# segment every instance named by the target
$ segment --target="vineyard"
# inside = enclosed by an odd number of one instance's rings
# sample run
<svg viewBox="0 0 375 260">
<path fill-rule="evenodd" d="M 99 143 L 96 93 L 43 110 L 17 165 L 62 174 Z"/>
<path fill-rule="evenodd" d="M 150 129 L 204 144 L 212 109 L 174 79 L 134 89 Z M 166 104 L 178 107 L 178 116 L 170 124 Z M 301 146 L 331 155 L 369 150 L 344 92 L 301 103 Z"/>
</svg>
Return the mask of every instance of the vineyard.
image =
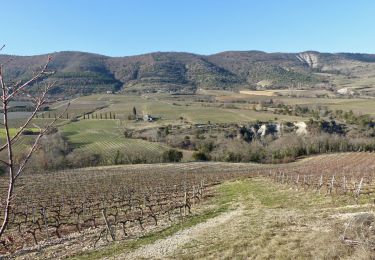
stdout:
<svg viewBox="0 0 375 260">
<path fill-rule="evenodd" d="M 89 152 L 100 151 L 107 158 L 113 156 L 119 150 L 130 156 L 140 154 L 154 153 L 158 154 L 162 151 L 167 149 L 161 145 L 154 143 L 141 140 L 120 138 L 112 138 L 109 140 L 100 136 L 99 136 L 96 142 L 88 145 L 81 149 L 82 152 L 89 151 Z"/>
<path fill-rule="evenodd" d="M 46 174 L 28 174 L 21 178 L 16 189 L 18 195 L 13 199 L 16 206 L 11 209 L 10 226 L 1 244 L 1 253 L 14 252 L 24 247 L 42 244 L 48 241 L 52 243 L 76 233 L 91 237 L 91 247 L 113 240 L 121 240 L 136 236 L 161 223 L 180 221 L 192 213 L 196 204 L 214 195 L 212 187 L 226 181 L 246 177 L 263 176 L 285 185 L 292 186 L 299 190 L 316 192 L 323 196 L 348 196 L 348 203 L 361 203 L 370 201 L 375 191 L 374 180 L 375 167 L 374 163 L 375 153 L 348 153 L 346 154 L 333 154 L 308 158 L 295 163 L 280 165 L 239 164 L 221 163 L 191 163 L 115 166 L 69 170 Z M 2 182 L 2 195 L 6 184 Z"/>
<path fill-rule="evenodd" d="M 68 236 L 73 233 L 82 233 L 94 230 L 96 235 L 92 241 L 92 245 L 108 240 L 109 236 L 113 240 L 125 238 L 132 234 L 146 229 L 150 226 L 155 226 L 164 221 L 175 221 L 183 218 L 191 213 L 193 205 L 208 197 L 212 196 L 210 187 L 220 183 L 225 180 L 233 179 L 243 176 L 251 176 L 254 170 L 263 167 L 249 164 L 203 163 L 145 165 L 122 167 L 113 167 L 93 168 L 71 171 L 64 171 L 47 174 L 36 174 L 26 175 L 20 179 L 15 193 L 19 195 L 14 198 L 14 206 L 11 210 L 9 228 L 2 243 L 1 253 L 11 252 L 26 246 L 30 246 Z M 6 187 L 2 186 L 2 195 Z"/>
<path fill-rule="evenodd" d="M 76 148 L 78 152 L 93 154 L 100 154 L 104 160 L 111 161 L 116 155 L 117 151 L 121 152 L 123 158 L 122 159 L 123 163 L 130 163 L 134 161 L 134 158 L 144 158 L 145 161 L 153 162 L 152 158 L 160 158 L 161 153 L 167 149 L 167 146 L 160 144 L 138 139 L 132 139 L 126 138 L 122 135 L 121 128 L 116 120 L 93 120 L 82 120 L 77 122 L 73 122 L 62 127 L 62 131 L 66 134 L 70 143 Z"/>
<path fill-rule="evenodd" d="M 351 197 L 358 203 L 360 197 L 364 197 L 371 198 L 375 192 L 375 166 L 374 162 L 375 158 L 375 153 L 345 153 L 343 154 L 338 154 L 320 155 L 307 160 L 289 165 L 279 165 L 275 168 L 269 171 L 267 175 L 276 181 L 281 183 L 290 185 L 298 189 L 318 191 L 320 194 L 331 195 L 347 195 Z"/>
<path fill-rule="evenodd" d="M 14 146 L 13 148 L 13 152 L 17 155 L 21 155 L 22 154 L 29 149 L 35 140 L 35 135 L 21 135 L 17 142 Z M 4 134 L 0 132 L 0 141 L 3 142 L 4 142 L 5 138 L 4 139 Z M 6 158 L 6 153 L 3 151 L 4 152 L 0 153 L 0 158 Z"/>
</svg>

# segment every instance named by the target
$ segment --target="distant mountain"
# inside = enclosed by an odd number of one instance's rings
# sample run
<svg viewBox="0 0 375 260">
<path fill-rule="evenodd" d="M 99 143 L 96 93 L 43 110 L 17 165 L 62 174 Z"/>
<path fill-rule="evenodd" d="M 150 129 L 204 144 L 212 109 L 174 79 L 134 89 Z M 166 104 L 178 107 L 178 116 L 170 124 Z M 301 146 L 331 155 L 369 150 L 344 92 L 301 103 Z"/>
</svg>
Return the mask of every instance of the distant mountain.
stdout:
<svg viewBox="0 0 375 260">
<path fill-rule="evenodd" d="M 138 92 L 153 91 L 193 92 L 200 88 L 208 89 L 273 88 L 329 88 L 336 87 L 338 76 L 350 78 L 371 77 L 375 74 L 375 55 L 369 54 L 339 53 L 334 54 L 309 51 L 301 53 L 268 53 L 257 51 L 229 51 L 211 55 L 199 55 L 190 53 L 170 52 L 158 52 L 135 56 L 121 57 L 111 57 L 95 54 L 79 52 L 60 52 L 52 54 L 53 58 L 49 68 L 55 73 L 47 79 L 56 81 L 54 92 L 68 94 L 101 92 L 110 90 L 117 91 L 134 91 Z M 0 63 L 6 62 L 6 73 L 8 81 L 23 80 L 31 76 L 33 72 L 43 65 L 48 55 L 20 56 L 0 55 Z"/>
<path fill-rule="evenodd" d="M 49 70 L 56 72 L 47 78 L 48 80 L 56 82 L 56 86 L 53 90 L 54 93 L 67 93 L 69 90 L 69 94 L 100 92 L 115 89 L 120 89 L 123 84 L 113 76 L 113 74 L 108 68 L 107 63 L 108 57 L 100 55 L 80 52 L 61 52 L 52 54 L 53 59 L 49 66 Z M 0 62 L 2 63 L 8 61 L 5 66 L 6 69 L 5 74 L 8 80 L 24 80 L 29 78 L 34 72 L 39 70 L 44 65 L 47 60 L 48 54 L 44 55 L 30 56 L 12 56 L 4 55 L 0 56 Z"/>
</svg>

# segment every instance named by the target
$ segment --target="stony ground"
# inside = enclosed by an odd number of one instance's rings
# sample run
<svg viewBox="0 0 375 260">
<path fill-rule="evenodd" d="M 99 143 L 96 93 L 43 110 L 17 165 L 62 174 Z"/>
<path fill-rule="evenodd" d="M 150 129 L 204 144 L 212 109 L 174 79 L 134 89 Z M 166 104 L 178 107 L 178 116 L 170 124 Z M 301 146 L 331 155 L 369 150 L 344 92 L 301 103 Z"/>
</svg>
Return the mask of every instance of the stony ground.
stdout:
<svg viewBox="0 0 375 260">
<path fill-rule="evenodd" d="M 198 238 L 204 236 L 217 228 L 217 227 L 225 224 L 243 213 L 242 209 L 237 209 L 229 212 L 224 213 L 205 222 L 198 224 L 194 226 L 180 231 L 171 236 L 164 239 L 159 240 L 152 244 L 147 245 L 140 248 L 130 253 L 126 253 L 111 258 L 115 259 L 138 259 L 142 258 L 151 259 L 160 259 L 165 258 L 171 255 L 187 244 L 192 242 Z"/>
</svg>

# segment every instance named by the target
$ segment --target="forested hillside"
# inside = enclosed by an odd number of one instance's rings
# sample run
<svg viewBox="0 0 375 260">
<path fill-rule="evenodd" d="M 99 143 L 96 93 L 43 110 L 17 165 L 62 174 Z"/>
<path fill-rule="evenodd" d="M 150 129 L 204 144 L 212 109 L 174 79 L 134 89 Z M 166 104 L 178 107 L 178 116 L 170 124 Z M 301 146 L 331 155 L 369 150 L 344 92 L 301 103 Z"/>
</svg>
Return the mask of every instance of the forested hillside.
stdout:
<svg viewBox="0 0 375 260">
<path fill-rule="evenodd" d="M 347 86 L 370 94 L 375 70 L 374 55 L 345 53 L 332 54 L 315 52 L 293 53 L 268 53 L 257 51 L 230 51 L 207 56 L 189 53 L 167 52 L 161 52 L 125 57 L 111 57 L 95 54 L 79 52 L 60 52 L 52 54 L 53 60 L 49 68 L 54 74 L 47 79 L 56 81 L 56 86 L 53 93 L 84 94 L 109 91 L 151 92 L 162 92 L 169 91 L 181 93 L 191 93 L 200 88 L 207 89 L 257 89 L 266 88 L 270 89 L 279 88 L 310 89 L 314 88 L 335 89 Z M 32 73 L 45 63 L 48 54 L 33 56 L 18 56 L 0 55 L 0 62 L 6 62 L 6 73 L 8 81 L 21 80 L 28 78 Z"/>
</svg>

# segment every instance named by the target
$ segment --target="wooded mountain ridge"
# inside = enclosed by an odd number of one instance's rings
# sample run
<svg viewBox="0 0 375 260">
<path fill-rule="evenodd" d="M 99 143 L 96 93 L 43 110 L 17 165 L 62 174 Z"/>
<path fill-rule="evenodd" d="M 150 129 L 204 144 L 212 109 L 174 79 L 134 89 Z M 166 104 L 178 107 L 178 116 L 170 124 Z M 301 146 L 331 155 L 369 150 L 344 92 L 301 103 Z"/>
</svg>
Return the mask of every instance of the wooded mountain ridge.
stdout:
<svg viewBox="0 0 375 260">
<path fill-rule="evenodd" d="M 315 88 L 338 88 L 335 81 L 338 77 L 352 79 L 365 77 L 370 78 L 375 75 L 375 54 L 339 53 L 322 53 L 314 51 L 308 51 L 300 53 L 269 53 L 258 51 L 230 51 L 209 55 L 202 55 L 180 52 L 158 52 L 126 57 L 112 57 L 96 54 L 71 51 L 52 53 L 53 59 L 49 67 L 54 73 L 47 79 L 57 81 L 53 93 L 83 94 L 110 91 L 151 92 L 166 92 L 191 93 L 199 89 L 263 89 L 286 88 L 304 89 Z M 5 72 L 8 81 L 23 80 L 29 77 L 46 62 L 48 54 L 43 55 L 25 56 L 0 55 L 0 63 L 6 63 Z"/>
</svg>

